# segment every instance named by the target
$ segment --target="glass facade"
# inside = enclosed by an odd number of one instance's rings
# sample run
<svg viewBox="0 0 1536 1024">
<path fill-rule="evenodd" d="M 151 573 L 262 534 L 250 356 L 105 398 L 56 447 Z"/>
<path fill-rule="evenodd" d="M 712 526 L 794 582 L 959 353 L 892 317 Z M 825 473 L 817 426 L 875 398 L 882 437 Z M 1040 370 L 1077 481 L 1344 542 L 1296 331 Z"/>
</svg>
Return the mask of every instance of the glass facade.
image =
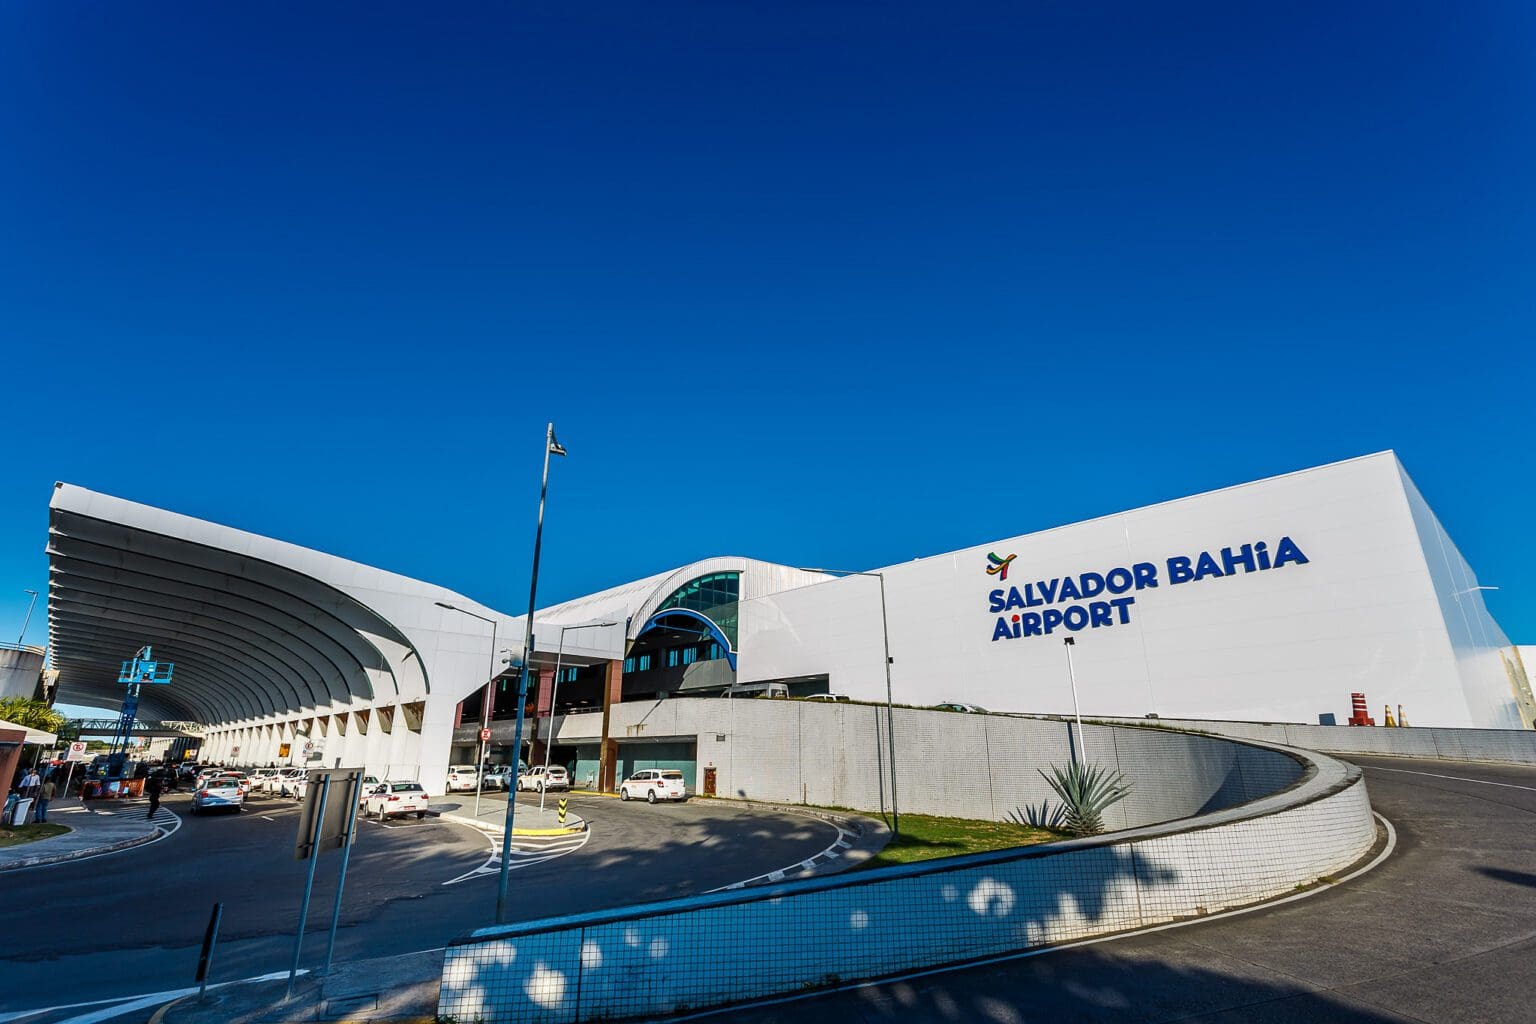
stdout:
<svg viewBox="0 0 1536 1024">
<path fill-rule="evenodd" d="M 740 585 L 739 572 L 724 572 L 696 578 L 677 590 L 658 606 L 657 615 L 671 608 L 687 609 L 706 616 L 717 625 L 729 640 L 731 647 L 735 649 L 737 642 L 738 608 Z"/>
</svg>

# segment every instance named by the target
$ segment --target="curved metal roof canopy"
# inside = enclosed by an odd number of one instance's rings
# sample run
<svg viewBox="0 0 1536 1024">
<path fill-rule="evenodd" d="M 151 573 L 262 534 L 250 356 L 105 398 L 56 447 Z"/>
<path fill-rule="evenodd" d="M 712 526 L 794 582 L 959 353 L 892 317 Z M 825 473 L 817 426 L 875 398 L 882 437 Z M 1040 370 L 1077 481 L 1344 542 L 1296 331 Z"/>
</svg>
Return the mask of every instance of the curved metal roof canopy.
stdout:
<svg viewBox="0 0 1536 1024">
<path fill-rule="evenodd" d="M 56 699 L 70 703 L 110 707 L 120 703 L 119 665 L 143 645 L 152 645 L 157 659 L 176 663 L 171 685 L 144 687 L 141 702 L 145 715 L 206 722 L 237 721 L 392 697 L 374 690 L 395 680 L 395 668 L 379 643 L 413 653 L 411 642 L 392 624 L 348 594 L 299 568 L 250 555 L 251 544 L 230 543 L 245 538 L 338 563 L 342 560 L 59 483 L 51 503 L 48 553 L 50 561 L 49 608 L 53 666 L 60 672 Z"/>
</svg>

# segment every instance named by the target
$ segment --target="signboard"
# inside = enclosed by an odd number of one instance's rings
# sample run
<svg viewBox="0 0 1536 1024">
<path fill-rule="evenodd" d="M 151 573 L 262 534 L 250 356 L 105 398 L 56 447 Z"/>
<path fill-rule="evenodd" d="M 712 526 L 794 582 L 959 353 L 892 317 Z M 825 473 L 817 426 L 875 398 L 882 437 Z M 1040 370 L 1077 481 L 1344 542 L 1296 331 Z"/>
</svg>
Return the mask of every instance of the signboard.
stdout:
<svg viewBox="0 0 1536 1024">
<path fill-rule="evenodd" d="M 69 749 L 66 760 L 73 762 L 84 762 L 90 760 L 92 756 L 88 753 L 86 741 L 74 741 L 69 744 Z"/>
<path fill-rule="evenodd" d="M 354 841 L 356 830 L 356 809 L 360 800 L 364 769 L 360 768 L 309 769 L 304 800 L 300 813 L 294 856 L 299 860 L 305 860 L 316 854 L 338 849 Z M 324 818 L 320 817 L 321 794 L 326 791 L 326 779 L 330 784 L 325 799 Z"/>
<path fill-rule="evenodd" d="M 1169 556 L 1165 563 L 1143 562 L 1040 580 L 1034 573 L 1009 586 L 992 589 L 987 593 L 988 617 L 993 617 L 992 642 L 1049 635 L 1060 628 L 1070 632 L 1129 624 L 1141 591 L 1250 573 L 1270 571 L 1310 563 L 1310 559 L 1289 536 L 1281 536 L 1272 550 L 1265 539 L 1212 551 Z M 1019 570 L 1016 552 L 1003 557 L 991 551 L 983 568 L 987 577 L 1000 584 L 1008 582 L 1010 569 Z"/>
<path fill-rule="evenodd" d="M 491 728 L 481 728 L 479 736 L 482 743 L 488 742 L 491 740 L 492 732 Z"/>
<path fill-rule="evenodd" d="M 291 751 L 291 744 L 287 743 L 280 743 L 278 750 L 278 756 L 285 758 L 289 756 Z"/>
</svg>

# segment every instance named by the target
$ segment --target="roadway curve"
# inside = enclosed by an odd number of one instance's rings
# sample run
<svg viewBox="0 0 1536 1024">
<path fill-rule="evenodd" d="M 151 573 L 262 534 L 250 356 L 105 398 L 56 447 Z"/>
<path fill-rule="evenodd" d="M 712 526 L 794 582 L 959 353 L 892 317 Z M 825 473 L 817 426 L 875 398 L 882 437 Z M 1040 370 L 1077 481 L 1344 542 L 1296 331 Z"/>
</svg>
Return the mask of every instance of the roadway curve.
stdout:
<svg viewBox="0 0 1536 1024">
<path fill-rule="evenodd" d="M 1536 767 L 1349 757 L 1364 768 L 1374 808 L 1396 827 L 1397 850 L 1374 870 L 1346 884 L 1298 901 L 1193 925 L 978 966 L 847 989 L 753 1009 L 741 1008 L 693 1017 L 744 1024 L 837 1024 L 899 1021 L 905 1024 L 1064 1022 L 1199 1022 L 1203 1024 L 1351 1022 L 1404 1022 L 1516 1024 L 1536 1017 Z"/>
<path fill-rule="evenodd" d="M 187 816 L 188 797 L 169 797 L 165 806 L 183 814 L 183 828 L 160 842 L 89 861 L 6 872 L 0 879 L 6 892 L 27 894 L 11 902 L 10 926 L 0 930 L 0 961 L 7 984 L 0 988 L 0 1023 L 19 1011 L 160 991 L 193 983 L 199 945 L 214 901 L 226 903 L 213 980 L 248 977 L 288 968 L 306 865 L 292 859 L 298 805 L 287 799 L 252 799 L 243 815 Z M 572 796 L 573 809 L 591 824 L 591 840 L 564 856 L 519 866 L 512 876 L 513 920 L 593 910 L 701 892 L 796 863 L 821 851 L 838 836 L 835 827 L 811 818 L 698 800 L 676 805 L 659 805 Z M 430 818 L 388 824 L 365 821 L 349 869 L 336 953 L 338 962 L 433 948 L 468 930 L 493 923 L 497 875 L 481 875 L 445 885 L 486 864 L 491 843 L 476 830 Z M 339 856 L 326 856 L 319 862 L 303 963 L 310 967 L 323 959 Z M 62 1020 L 70 1014 L 47 1013 L 26 1021 Z"/>
</svg>

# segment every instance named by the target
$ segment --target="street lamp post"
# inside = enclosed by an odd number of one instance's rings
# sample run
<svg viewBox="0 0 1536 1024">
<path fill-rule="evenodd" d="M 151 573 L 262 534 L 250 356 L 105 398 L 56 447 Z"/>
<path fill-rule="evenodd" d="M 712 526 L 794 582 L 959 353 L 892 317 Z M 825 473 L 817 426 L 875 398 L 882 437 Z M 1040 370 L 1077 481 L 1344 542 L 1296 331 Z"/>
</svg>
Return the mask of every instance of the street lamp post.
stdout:
<svg viewBox="0 0 1536 1024">
<path fill-rule="evenodd" d="M 1079 707 L 1077 689 L 1075 683 L 1075 674 L 1072 655 L 1072 649 L 1075 645 L 1075 637 L 1068 636 L 1064 638 L 1064 645 L 1067 649 L 1067 658 L 1069 670 L 1069 678 L 1074 706 L 1074 716 L 1076 720 L 1078 735 L 1078 748 L 1079 758 L 1085 765 L 1087 761 L 1082 722 Z"/>
<path fill-rule="evenodd" d="M 536 534 L 531 570 L 529 605 L 527 615 L 514 730 L 514 757 L 520 758 L 529 676 L 534 647 L 534 620 L 545 505 L 546 501 L 550 455 L 566 456 L 566 449 L 556 441 L 552 421 L 547 427 Z M 497 923 L 506 923 L 510 869 L 510 850 L 514 829 L 516 798 L 513 790 L 507 801 L 497 899 Z"/>
<path fill-rule="evenodd" d="M 462 608 L 446 602 L 438 601 L 437 606 L 492 624 L 489 673 L 482 698 L 481 721 L 477 735 L 479 739 L 479 752 L 476 768 L 477 781 L 474 810 L 476 821 L 480 811 L 480 801 L 483 789 L 483 780 L 487 743 L 486 733 L 490 726 L 493 685 L 497 673 L 495 663 L 497 648 L 497 620 Z"/>
<path fill-rule="evenodd" d="M 545 778 L 547 780 L 552 748 L 554 717 L 559 688 L 564 636 L 567 631 L 588 628 L 615 626 L 617 622 L 605 621 L 561 626 L 550 706 L 548 732 L 546 736 Z M 540 810 L 544 809 L 547 784 L 543 784 L 540 791 Z"/>
<path fill-rule="evenodd" d="M 33 612 L 38 595 L 37 590 L 27 589 L 23 591 L 31 595 L 28 609 L 20 635 L 19 635 L 17 644 L 18 648 L 23 645 L 25 636 L 30 623 L 30 618 Z"/>
<path fill-rule="evenodd" d="M 887 739 L 890 769 L 890 783 L 892 803 L 892 837 L 899 837 L 899 811 L 897 793 L 897 772 L 894 735 L 894 721 L 891 670 L 892 659 L 890 655 L 886 596 L 883 573 L 870 571 L 839 570 L 820 568 L 811 568 L 802 570 L 841 576 L 865 576 L 877 578 L 879 584 L 884 652 L 884 666 L 887 695 Z"/>
</svg>

